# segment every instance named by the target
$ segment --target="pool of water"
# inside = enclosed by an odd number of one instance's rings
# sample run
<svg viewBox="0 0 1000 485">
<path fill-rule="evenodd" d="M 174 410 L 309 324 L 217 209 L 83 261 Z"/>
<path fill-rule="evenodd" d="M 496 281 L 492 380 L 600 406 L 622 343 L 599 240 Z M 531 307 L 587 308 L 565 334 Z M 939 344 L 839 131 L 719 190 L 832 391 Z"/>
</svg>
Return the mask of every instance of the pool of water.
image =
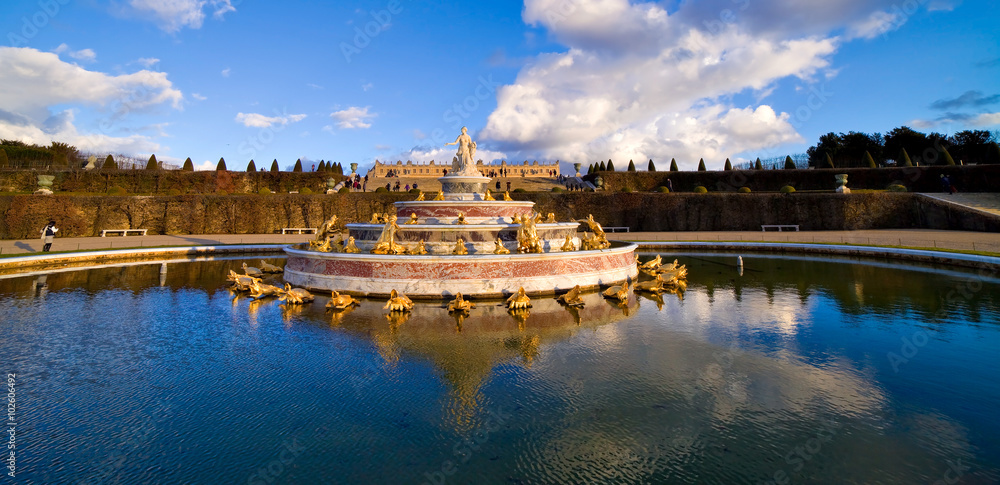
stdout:
<svg viewBox="0 0 1000 485">
<path fill-rule="evenodd" d="M 243 261 L 171 264 L 162 276 L 160 265 L 143 265 L 0 280 L 0 351 L 5 373 L 16 374 L 16 480 L 20 483 L 780 483 L 954 483 L 1000 482 L 1000 357 L 1000 281 L 995 273 L 867 261 L 745 255 L 742 276 L 735 266 L 735 254 L 675 254 L 690 270 L 687 292 L 614 305 L 591 293 L 583 310 L 570 312 L 549 299 L 537 298 L 527 314 L 511 315 L 495 301 L 481 302 L 466 319 L 450 317 L 442 303 L 419 302 L 410 316 L 387 315 L 382 301 L 366 301 L 352 312 L 327 313 L 325 296 L 300 309 L 236 298 L 227 289 L 224 275 Z"/>
</svg>

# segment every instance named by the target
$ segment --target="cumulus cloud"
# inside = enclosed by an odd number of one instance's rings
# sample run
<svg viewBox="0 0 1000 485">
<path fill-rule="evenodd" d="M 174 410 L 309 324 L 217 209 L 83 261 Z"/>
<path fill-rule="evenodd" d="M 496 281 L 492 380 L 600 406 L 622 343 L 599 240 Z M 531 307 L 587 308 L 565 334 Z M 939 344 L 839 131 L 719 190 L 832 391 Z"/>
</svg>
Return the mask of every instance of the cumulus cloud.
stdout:
<svg viewBox="0 0 1000 485">
<path fill-rule="evenodd" d="M 201 29 L 206 15 L 206 10 L 211 11 L 214 18 L 221 21 L 226 13 L 237 11 L 230 0 L 130 0 L 129 5 L 141 15 L 152 19 L 159 25 L 161 29 L 169 33 L 174 33 L 186 27 L 194 29 Z"/>
<path fill-rule="evenodd" d="M 159 63 L 161 59 L 155 58 L 139 58 L 136 62 L 148 69 Z"/>
<path fill-rule="evenodd" d="M 349 107 L 349 108 L 335 112 L 330 115 L 337 123 L 337 127 L 341 129 L 367 129 L 371 127 L 371 121 L 379 115 L 369 112 L 370 107 L 361 108 L 359 107 Z"/>
<path fill-rule="evenodd" d="M 723 159 L 734 154 L 802 141 L 787 113 L 779 113 L 764 102 L 779 81 L 792 77 L 807 85 L 835 73 L 830 61 L 839 46 L 853 38 L 869 38 L 902 25 L 906 19 L 893 12 L 891 0 L 833 0 L 821 3 L 794 0 L 712 0 L 682 3 L 668 11 L 661 2 L 618 0 L 526 0 L 522 18 L 527 24 L 545 29 L 550 37 L 568 47 L 565 52 L 542 54 L 524 67 L 513 84 L 498 89 L 496 110 L 489 116 L 482 138 L 504 152 L 572 162 L 592 162 L 603 159 L 675 159 L 690 168 L 700 158 Z M 755 93 L 758 101 L 751 105 L 733 105 L 734 94 Z"/>
<path fill-rule="evenodd" d="M 182 108 L 183 94 L 175 89 L 165 73 L 145 71 L 115 76 L 93 71 L 62 61 L 56 53 L 48 53 L 29 48 L 0 47 L 0 107 L 0 138 L 11 139 L 46 145 L 52 141 L 66 142 L 85 150 L 98 150 L 128 152 L 150 152 L 161 147 L 144 135 L 132 134 L 125 137 L 110 136 L 110 131 L 129 131 L 124 122 L 129 115 L 144 113 L 164 105 L 177 109 Z M 74 124 L 78 109 L 94 108 L 97 114 L 110 117 L 101 123 L 104 133 L 81 133 Z"/>
<path fill-rule="evenodd" d="M 281 125 L 283 126 L 301 121 L 308 116 L 304 114 L 292 115 L 269 117 L 261 114 L 251 113 L 241 113 L 237 113 L 236 121 L 247 127 L 260 128 L 269 128 L 275 125 Z"/>
<path fill-rule="evenodd" d="M 92 49 L 85 49 L 77 51 L 72 51 L 67 44 L 63 43 L 52 51 L 56 54 L 61 54 L 65 53 L 72 58 L 82 62 L 95 62 L 97 55 Z"/>
<path fill-rule="evenodd" d="M 192 93 L 191 95 L 193 99 L 197 100 L 198 101 L 204 101 L 208 99 L 207 97 L 198 93 Z"/>
</svg>

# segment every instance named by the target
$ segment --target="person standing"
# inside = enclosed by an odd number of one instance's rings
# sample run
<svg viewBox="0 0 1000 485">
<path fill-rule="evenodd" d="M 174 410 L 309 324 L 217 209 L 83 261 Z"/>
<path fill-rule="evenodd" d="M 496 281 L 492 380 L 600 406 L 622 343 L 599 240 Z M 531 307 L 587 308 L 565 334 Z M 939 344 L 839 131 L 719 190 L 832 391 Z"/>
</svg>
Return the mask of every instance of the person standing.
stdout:
<svg viewBox="0 0 1000 485">
<path fill-rule="evenodd" d="M 44 242 L 43 252 L 49 252 L 51 248 L 55 235 L 59 229 L 55 227 L 55 221 L 50 221 L 41 231 L 41 236 Z"/>
</svg>

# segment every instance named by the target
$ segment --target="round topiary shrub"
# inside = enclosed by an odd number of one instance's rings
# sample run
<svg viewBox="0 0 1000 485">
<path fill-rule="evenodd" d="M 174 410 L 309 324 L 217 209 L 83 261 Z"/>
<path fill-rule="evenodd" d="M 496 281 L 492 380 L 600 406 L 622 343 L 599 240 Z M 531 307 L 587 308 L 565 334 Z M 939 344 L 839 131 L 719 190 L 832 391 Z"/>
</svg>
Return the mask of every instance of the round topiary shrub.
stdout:
<svg viewBox="0 0 1000 485">
<path fill-rule="evenodd" d="M 556 193 L 561 193 L 566 191 L 561 187 L 553 187 L 551 190 L 551 192 Z"/>
<path fill-rule="evenodd" d="M 780 192 L 784 194 L 790 194 L 796 192 L 795 188 L 789 185 L 786 185 L 780 189 Z"/>
<path fill-rule="evenodd" d="M 313 190 L 307 187 L 303 188 L 298 192 L 302 195 L 312 195 L 314 194 Z"/>
<path fill-rule="evenodd" d="M 117 186 L 110 188 L 108 191 L 108 195 L 113 196 L 123 196 L 127 195 L 127 191 L 123 188 L 118 186 Z"/>
<path fill-rule="evenodd" d="M 417 188 L 413 188 L 408 191 L 409 194 L 417 195 L 418 194 L 422 191 L 421 190 Z"/>
<path fill-rule="evenodd" d="M 264 187 L 266 188 L 263 188 L 259 189 L 258 194 L 261 195 L 268 195 L 272 194 L 272 191 L 268 188 Z"/>
<path fill-rule="evenodd" d="M 177 196 L 181 195 L 181 191 L 179 189 L 173 188 L 175 189 L 170 189 L 167 191 L 167 195 L 170 196 Z"/>
<path fill-rule="evenodd" d="M 738 190 L 739 193 L 750 193 L 752 192 L 750 188 L 746 187 L 740 187 Z"/>
<path fill-rule="evenodd" d="M 342 187 L 342 188 L 338 190 L 338 194 L 349 194 L 351 191 L 351 189 L 347 187 Z M 383 189 L 385 188 L 383 187 L 382 187 Z"/>
<path fill-rule="evenodd" d="M 378 187 L 377 189 L 376 187 L 375 193 L 386 193 L 390 192 L 384 187 Z"/>
<path fill-rule="evenodd" d="M 660 193 L 670 193 L 670 189 L 664 186 L 661 186 L 657 188 L 656 191 Z"/>
<path fill-rule="evenodd" d="M 525 193 L 526 191 L 526 190 L 522 188 L 518 188 L 513 190 L 514 193 Z"/>
<path fill-rule="evenodd" d="M 908 190 L 904 185 L 900 184 L 893 184 L 888 186 L 888 191 L 891 192 L 908 192 Z"/>
<path fill-rule="evenodd" d="M 703 194 L 708 193 L 708 189 L 703 186 L 696 186 L 693 191 L 694 193 Z"/>
</svg>

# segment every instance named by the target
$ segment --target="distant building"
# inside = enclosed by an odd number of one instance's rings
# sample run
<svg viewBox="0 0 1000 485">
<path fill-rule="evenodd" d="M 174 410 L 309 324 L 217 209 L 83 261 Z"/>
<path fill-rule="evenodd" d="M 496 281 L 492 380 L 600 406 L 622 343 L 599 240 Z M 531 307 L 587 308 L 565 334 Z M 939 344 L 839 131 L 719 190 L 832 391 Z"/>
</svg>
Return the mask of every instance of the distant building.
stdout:
<svg viewBox="0 0 1000 485">
<path fill-rule="evenodd" d="M 391 170 L 396 176 L 411 178 L 418 178 L 422 177 L 433 178 L 444 176 L 446 170 L 450 170 L 452 166 L 451 162 L 443 163 L 438 163 L 433 160 L 426 164 L 409 161 L 405 162 L 400 161 L 385 163 L 376 160 L 374 167 L 367 172 L 368 177 L 387 177 Z M 560 176 L 559 161 L 551 162 L 525 161 L 519 164 L 515 163 L 509 164 L 505 161 L 487 164 L 480 160 L 476 164 L 478 170 L 485 176 L 494 176 L 499 177 L 501 169 L 506 170 L 508 177 L 535 177 L 539 178 Z"/>
</svg>

